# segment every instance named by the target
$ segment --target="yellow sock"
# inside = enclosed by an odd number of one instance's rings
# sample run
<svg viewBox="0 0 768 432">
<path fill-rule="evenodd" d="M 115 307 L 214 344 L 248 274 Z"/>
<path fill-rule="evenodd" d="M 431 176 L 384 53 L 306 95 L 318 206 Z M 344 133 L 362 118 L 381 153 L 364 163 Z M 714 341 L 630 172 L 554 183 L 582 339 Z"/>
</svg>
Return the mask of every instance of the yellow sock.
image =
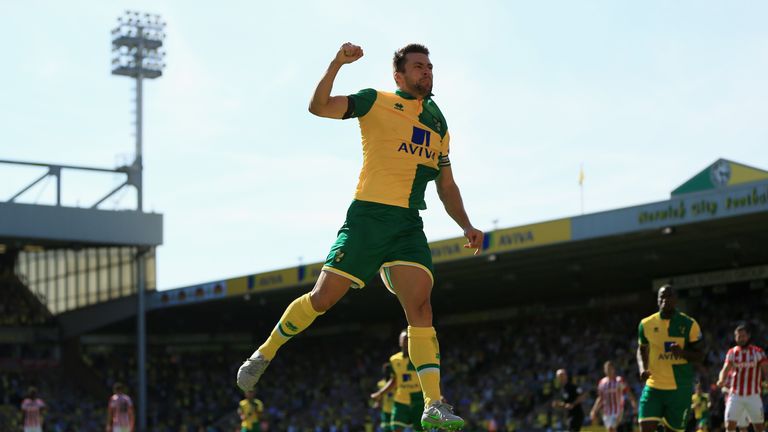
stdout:
<svg viewBox="0 0 768 432">
<path fill-rule="evenodd" d="M 310 294 L 308 293 L 293 301 L 287 308 L 268 338 L 257 350 L 268 360 L 272 360 L 279 348 L 294 336 L 307 328 L 314 320 L 318 316 L 323 314 L 315 311 L 310 300 Z"/>
<path fill-rule="evenodd" d="M 425 407 L 432 402 L 441 400 L 440 381 L 440 360 L 439 347 L 436 335 L 436 330 L 432 327 L 416 327 L 408 326 L 408 344 L 409 356 L 417 371 L 424 396 Z"/>
</svg>

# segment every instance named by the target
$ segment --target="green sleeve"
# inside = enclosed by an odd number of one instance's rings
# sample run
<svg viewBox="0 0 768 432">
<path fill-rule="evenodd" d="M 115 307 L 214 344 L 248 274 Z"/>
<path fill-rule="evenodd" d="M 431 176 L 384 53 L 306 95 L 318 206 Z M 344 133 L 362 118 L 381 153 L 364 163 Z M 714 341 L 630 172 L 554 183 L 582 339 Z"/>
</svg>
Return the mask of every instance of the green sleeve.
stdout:
<svg viewBox="0 0 768 432">
<path fill-rule="evenodd" d="M 368 88 L 370 89 L 364 89 L 355 94 L 347 96 L 348 100 L 348 108 L 343 117 L 343 119 L 361 117 L 367 114 L 370 110 L 377 98 L 378 92 L 374 89 Z"/>
<path fill-rule="evenodd" d="M 638 344 L 643 345 L 648 344 L 648 341 L 646 337 L 645 338 L 644 330 L 642 322 L 641 322 L 638 327 Z"/>
</svg>

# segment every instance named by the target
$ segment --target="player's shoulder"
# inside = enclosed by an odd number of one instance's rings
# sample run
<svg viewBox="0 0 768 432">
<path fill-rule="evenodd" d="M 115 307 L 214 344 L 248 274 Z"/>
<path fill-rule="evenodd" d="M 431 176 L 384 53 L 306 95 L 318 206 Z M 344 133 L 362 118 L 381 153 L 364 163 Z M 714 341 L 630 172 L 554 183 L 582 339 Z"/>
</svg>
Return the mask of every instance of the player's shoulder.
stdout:
<svg viewBox="0 0 768 432">
<path fill-rule="evenodd" d="M 661 313 L 657 312 L 647 316 L 640 321 L 640 325 L 645 325 L 650 322 L 655 321 L 660 319 L 660 314 Z"/>
<path fill-rule="evenodd" d="M 404 358 L 404 356 L 402 352 L 398 352 L 390 356 L 390 362 L 394 363 L 397 362 L 402 361 Z"/>
<path fill-rule="evenodd" d="M 756 345 L 750 344 L 750 349 L 754 352 L 759 353 L 763 353 L 764 351 L 762 348 Z"/>
<path fill-rule="evenodd" d="M 683 312 L 679 311 L 677 312 L 679 319 L 680 319 L 687 322 L 692 325 L 694 324 L 698 325 L 698 322 L 692 317 Z"/>
</svg>

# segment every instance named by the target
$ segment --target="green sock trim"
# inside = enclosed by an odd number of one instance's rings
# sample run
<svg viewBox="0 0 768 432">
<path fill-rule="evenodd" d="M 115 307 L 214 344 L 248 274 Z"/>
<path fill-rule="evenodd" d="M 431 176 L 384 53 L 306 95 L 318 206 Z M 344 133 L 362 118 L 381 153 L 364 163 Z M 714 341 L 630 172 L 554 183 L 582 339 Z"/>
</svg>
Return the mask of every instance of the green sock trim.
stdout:
<svg viewBox="0 0 768 432">
<path fill-rule="evenodd" d="M 425 364 L 420 366 L 419 366 L 416 368 L 417 372 L 420 372 L 425 369 L 440 369 L 440 365 L 438 364 Z"/>
<path fill-rule="evenodd" d="M 287 338 L 291 338 L 295 335 L 289 334 L 286 332 L 284 330 L 281 325 L 281 323 L 278 323 L 277 328 L 278 332 L 284 337 Z"/>
</svg>

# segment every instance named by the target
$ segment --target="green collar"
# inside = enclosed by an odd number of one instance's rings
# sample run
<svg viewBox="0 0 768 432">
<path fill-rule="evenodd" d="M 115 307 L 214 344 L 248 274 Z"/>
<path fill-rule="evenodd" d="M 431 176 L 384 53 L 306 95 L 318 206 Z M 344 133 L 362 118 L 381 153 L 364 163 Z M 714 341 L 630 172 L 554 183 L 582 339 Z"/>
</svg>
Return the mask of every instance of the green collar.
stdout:
<svg viewBox="0 0 768 432">
<path fill-rule="evenodd" d="M 417 99 L 417 98 L 408 93 L 398 89 L 395 93 L 399 96 L 405 99 L 412 100 Z M 429 95 L 424 98 L 425 99 L 430 99 L 433 95 L 433 93 L 430 93 Z"/>
<path fill-rule="evenodd" d="M 670 320 L 676 316 L 678 315 L 678 311 L 675 309 L 669 316 L 665 316 L 661 311 L 659 311 L 659 315 L 661 319 L 666 320 Z"/>
</svg>

